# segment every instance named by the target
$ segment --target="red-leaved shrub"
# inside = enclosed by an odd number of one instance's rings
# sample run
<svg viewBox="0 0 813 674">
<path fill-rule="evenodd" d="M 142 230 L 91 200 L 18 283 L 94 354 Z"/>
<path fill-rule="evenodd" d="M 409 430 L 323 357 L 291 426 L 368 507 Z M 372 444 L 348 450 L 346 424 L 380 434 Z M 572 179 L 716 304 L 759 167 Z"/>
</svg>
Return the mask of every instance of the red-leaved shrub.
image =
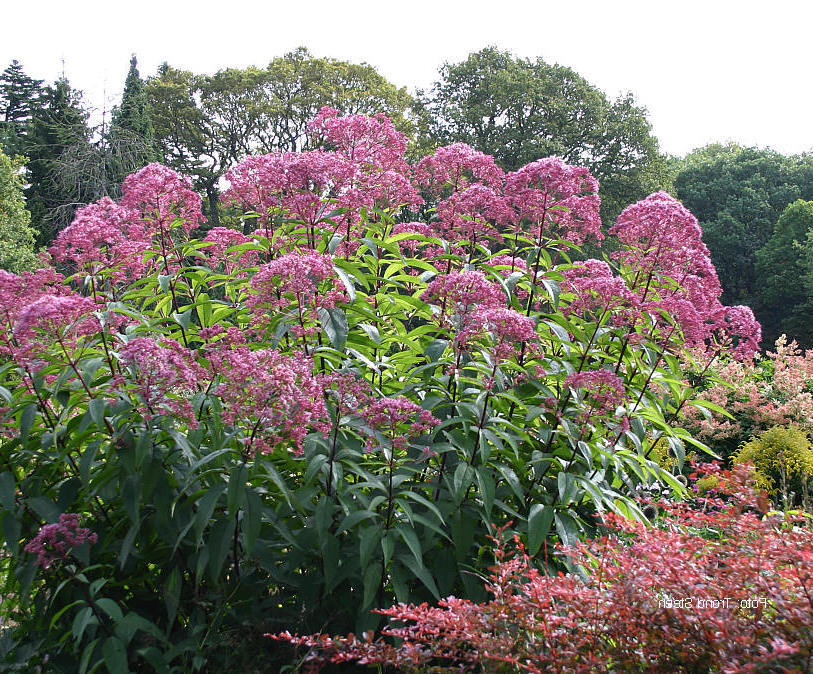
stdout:
<svg viewBox="0 0 813 674">
<path fill-rule="evenodd" d="M 481 604 L 449 596 L 436 606 L 400 604 L 379 612 L 391 619 L 381 638 L 374 640 L 370 634 L 343 637 L 275 635 L 271 638 L 310 648 L 303 662 L 314 672 L 327 663 L 383 664 L 402 671 L 649 672 L 809 672 L 813 666 L 813 531 L 791 517 L 769 512 L 768 498 L 754 490 L 749 466 L 740 466 L 729 472 L 708 464 L 702 469 L 718 477 L 715 496 L 682 503 L 654 502 L 661 512 L 655 526 L 645 526 L 612 514 L 604 517 L 608 535 L 559 550 L 574 572 L 547 576 L 539 572 L 516 536 L 506 542 L 503 528 L 494 536 L 496 561 L 486 586 L 493 599 Z"/>
</svg>

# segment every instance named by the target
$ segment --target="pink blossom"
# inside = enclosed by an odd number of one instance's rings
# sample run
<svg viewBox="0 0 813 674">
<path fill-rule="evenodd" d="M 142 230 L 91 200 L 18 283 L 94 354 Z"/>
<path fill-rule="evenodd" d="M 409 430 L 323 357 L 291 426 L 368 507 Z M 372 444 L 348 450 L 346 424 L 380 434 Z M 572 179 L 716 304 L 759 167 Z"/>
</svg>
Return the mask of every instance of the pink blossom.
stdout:
<svg viewBox="0 0 813 674">
<path fill-rule="evenodd" d="M 600 317 L 605 314 L 609 315 L 611 324 L 618 326 L 631 324 L 640 313 L 641 309 L 638 296 L 630 290 L 622 278 L 615 276 L 607 263 L 596 259 L 589 259 L 561 272 L 564 277 L 561 287 L 563 291 L 575 295 L 570 303 L 562 305 L 562 311 L 565 316 L 577 315 L 587 319 Z"/>
<path fill-rule="evenodd" d="M 750 360 L 758 351 L 761 338 L 761 326 L 754 316 L 753 312 L 748 306 L 726 306 L 720 314 L 716 327 L 718 332 L 718 336 L 722 344 L 728 348 L 733 356 L 739 360 Z"/>
<path fill-rule="evenodd" d="M 407 146 L 407 137 L 402 133 L 397 131 L 389 118 L 381 113 L 371 116 L 360 114 L 342 116 L 338 110 L 325 106 L 308 125 L 311 134 L 329 143 L 337 153 L 349 161 L 380 170 L 391 170 L 403 171 L 407 169 L 404 159 Z"/>
<path fill-rule="evenodd" d="M 141 220 L 150 233 L 168 237 L 169 230 L 179 227 L 188 235 L 191 231 L 205 222 L 201 209 L 201 197 L 194 191 L 190 180 L 171 169 L 158 163 L 153 163 L 126 177 L 122 187 L 122 197 L 120 203 L 122 208 L 138 212 L 141 216 Z"/>
<path fill-rule="evenodd" d="M 520 221 L 529 223 L 531 236 L 540 241 L 543 235 L 549 238 L 561 238 L 580 244 L 589 239 L 599 242 L 604 238 L 601 232 L 600 205 L 597 182 L 586 168 L 569 165 L 557 158 L 544 158 L 531 163 L 508 175 L 505 184 L 505 195 L 509 202 L 517 211 Z"/>
<path fill-rule="evenodd" d="M 21 276 L 0 269 L 0 321 L 5 329 L 0 330 L 0 356 L 8 355 L 14 350 L 13 337 L 13 329 L 21 310 L 34 301 L 45 295 L 60 295 L 70 294 L 70 290 L 64 283 L 64 278 L 52 268 L 45 268 L 30 272 L 24 272 Z"/>
<path fill-rule="evenodd" d="M 424 410 L 420 406 L 405 398 L 381 398 L 373 402 L 362 411 L 362 416 L 369 425 L 382 432 L 389 441 L 394 449 L 406 449 L 410 439 L 418 436 L 427 432 L 440 423 L 428 410 Z M 375 447 L 375 440 L 371 438 L 368 444 L 368 451 Z"/>
<path fill-rule="evenodd" d="M 139 219 L 139 212 L 118 205 L 107 196 L 96 202 L 78 210 L 72 223 L 58 234 L 53 246 L 49 250 L 56 261 L 72 265 L 78 270 L 85 270 L 95 273 L 105 270 L 112 270 L 113 280 L 136 280 L 144 275 L 146 267 L 143 261 L 144 254 L 150 246 L 150 238 L 143 223 Z"/>
<path fill-rule="evenodd" d="M 167 412 L 183 419 L 190 428 L 198 427 L 192 406 L 187 399 L 199 389 L 199 382 L 205 379 L 205 372 L 194 360 L 191 352 L 175 341 L 167 338 L 160 343 L 149 337 L 130 339 L 121 351 L 122 360 L 129 366 L 131 373 L 127 378 L 119 374 L 115 379 L 116 388 L 123 393 L 132 382 L 133 390 L 141 400 L 142 414 L 145 419 Z"/>
<path fill-rule="evenodd" d="M 56 560 L 66 560 L 72 549 L 86 543 L 95 544 L 98 539 L 97 535 L 86 528 L 79 527 L 80 514 L 64 513 L 59 515 L 58 523 L 47 524 L 42 527 L 35 538 L 30 541 L 25 547 L 26 552 L 37 555 L 37 563 L 41 568 L 46 569 Z"/>
<path fill-rule="evenodd" d="M 588 421 L 595 415 L 613 414 L 617 406 L 622 404 L 626 398 L 626 393 L 623 382 L 614 372 L 604 369 L 590 371 L 576 372 L 567 376 L 564 381 L 564 386 L 573 389 L 585 389 L 584 397 L 590 402 L 590 409 L 586 412 L 579 415 L 580 421 L 584 422 Z"/>
<path fill-rule="evenodd" d="M 243 268 L 256 266 L 258 262 L 258 254 L 256 250 L 249 250 L 237 252 L 227 252 L 232 247 L 253 242 L 250 238 L 235 230 L 223 227 L 214 227 L 208 231 L 206 237 L 202 240 L 213 244 L 204 250 L 213 268 L 222 266 L 224 274 L 232 274 Z"/>
<path fill-rule="evenodd" d="M 347 297 L 335 273 L 331 256 L 309 250 L 304 252 L 296 251 L 284 255 L 262 266 L 252 278 L 249 285 L 251 293 L 246 300 L 246 305 L 255 314 L 255 320 L 261 322 L 265 320 L 270 310 L 274 312 L 284 311 L 294 307 L 297 319 L 301 322 L 308 317 L 315 321 L 318 317 L 318 308 L 334 308 L 337 303 L 346 301 Z M 308 334 L 316 328 L 305 328 L 300 324 L 294 331 Z M 331 289 L 324 289 L 326 284 Z"/>
<path fill-rule="evenodd" d="M 534 320 L 512 309 L 504 307 L 491 307 L 475 312 L 473 317 L 471 333 L 463 336 L 470 342 L 477 332 L 477 325 L 481 325 L 481 330 L 490 335 L 494 345 L 494 355 L 499 359 L 506 359 L 517 353 L 520 345 L 537 340 L 536 325 Z"/>
<path fill-rule="evenodd" d="M 98 333 L 101 328 L 100 323 L 93 313 L 98 307 L 92 299 L 76 295 L 43 295 L 23 308 L 13 330 L 13 336 L 20 345 L 18 357 L 24 360 L 38 358 L 52 349 L 58 343 L 64 355 L 70 358 L 73 351 L 82 339 L 90 335 Z"/>
<path fill-rule="evenodd" d="M 351 162 L 339 155 L 321 150 L 300 153 L 280 152 L 248 157 L 225 174 L 230 186 L 222 195 L 222 200 L 259 213 L 259 223 L 265 228 L 267 237 L 273 226 L 272 217 L 277 215 L 300 220 L 313 227 L 337 206 L 329 204 L 328 199 L 339 194 L 350 186 L 359 169 Z"/>
<path fill-rule="evenodd" d="M 286 447 L 295 455 L 302 455 L 304 439 L 311 429 L 327 433 L 329 416 L 324 402 L 322 385 L 313 374 L 311 361 L 303 356 L 290 356 L 271 349 L 250 350 L 246 345 L 230 348 L 209 348 L 209 358 L 213 371 L 222 378 L 215 392 L 223 404 L 223 418 L 226 423 L 242 430 L 245 450 L 251 456 L 257 451 L 269 454 L 279 447 Z"/>
<path fill-rule="evenodd" d="M 493 189 L 481 184 L 475 184 L 454 192 L 452 195 L 438 203 L 436 210 L 438 218 L 437 226 L 450 240 L 465 240 L 471 242 L 489 240 L 502 240 L 499 228 L 510 222 L 513 214 L 506 200 Z"/>
<path fill-rule="evenodd" d="M 450 187 L 452 191 L 458 191 L 473 183 L 478 183 L 497 190 L 503 185 L 504 173 L 496 164 L 493 157 L 478 151 L 463 143 L 456 143 L 451 145 L 437 148 L 433 154 L 422 159 L 418 164 L 415 171 L 416 181 L 439 194 L 445 187 Z"/>
</svg>

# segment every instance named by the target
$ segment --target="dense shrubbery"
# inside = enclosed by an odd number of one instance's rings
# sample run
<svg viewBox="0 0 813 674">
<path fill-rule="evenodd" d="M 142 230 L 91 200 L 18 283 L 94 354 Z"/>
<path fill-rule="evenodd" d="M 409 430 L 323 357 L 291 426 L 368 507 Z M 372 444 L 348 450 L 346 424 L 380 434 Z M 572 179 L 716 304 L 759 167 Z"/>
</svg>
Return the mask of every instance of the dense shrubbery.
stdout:
<svg viewBox="0 0 813 674">
<path fill-rule="evenodd" d="M 661 512 L 653 528 L 609 513 L 602 519 L 608 533 L 577 545 L 560 547 L 557 553 L 580 570 L 580 574 L 541 575 L 516 536 L 512 544 L 498 535 L 494 538 L 496 559 L 486 585 L 492 599 L 480 604 L 448 596 L 437 606 L 400 604 L 380 612 L 391 619 L 383 634 L 400 639 L 399 645 L 367 635 L 332 638 L 324 636 L 296 637 L 286 633 L 272 637 L 308 648 L 304 659 L 314 671 L 325 663 L 350 662 L 386 664 L 400 671 L 648 672 L 764 672 L 811 671 L 813 658 L 813 529 L 799 525 L 798 518 L 766 511 L 770 503 L 753 485 L 747 466 L 727 473 L 708 465 L 717 485 L 714 496 L 683 503 L 656 502 Z"/>
<path fill-rule="evenodd" d="M 3 638 L 8 660 L 26 668 L 45 661 L 58 672 L 105 666 L 114 671 L 151 664 L 157 671 L 243 668 L 270 645 L 263 632 L 375 630 L 381 619 L 371 607 L 458 595 L 480 602 L 486 596 L 476 575 L 486 570 L 491 526 L 507 524 L 534 555 L 551 539 L 570 545 L 598 530 L 600 513 L 646 520 L 632 495 L 637 486 L 657 482 L 679 494 L 683 484 L 650 457 L 657 445 L 679 471 L 687 444 L 700 444 L 674 422 L 692 405 L 713 409 L 684 384 L 678 356 L 686 343 L 714 358 L 722 349 L 747 359 L 755 350 L 760 328 L 746 308 L 720 306 L 720 288 L 694 217 L 662 192 L 626 208 L 611 232 L 620 243 L 611 261 L 569 261 L 574 245 L 602 239 L 596 182 L 586 170 L 544 158 L 505 176 L 491 158 L 460 144 L 442 148 L 413 167 L 404 162 L 405 140 L 384 117 L 341 117 L 326 108 L 310 127 L 332 149 L 251 157 L 231 171 L 225 199 L 242 213 L 243 231 L 214 227 L 201 241 L 191 234 L 203 222 L 199 199 L 184 178 L 155 163 L 126 179 L 120 203 L 106 199 L 82 209 L 51 250 L 58 267 L 16 276 L 0 271 L 3 443 L 0 452 L 0 518 L 6 547 L 3 619 L 17 624 Z M 406 210 L 431 205 L 429 221 L 413 222 Z"/>
</svg>

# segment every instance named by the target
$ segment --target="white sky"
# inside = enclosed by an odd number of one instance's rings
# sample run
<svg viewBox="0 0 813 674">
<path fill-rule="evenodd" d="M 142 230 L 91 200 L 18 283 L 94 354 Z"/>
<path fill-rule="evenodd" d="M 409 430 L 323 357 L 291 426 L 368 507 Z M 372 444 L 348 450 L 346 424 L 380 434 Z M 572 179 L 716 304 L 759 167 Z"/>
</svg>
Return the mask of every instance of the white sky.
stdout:
<svg viewBox="0 0 813 674">
<path fill-rule="evenodd" d="M 196 72 L 211 72 L 228 67 L 260 66 L 300 45 L 308 47 L 315 55 L 371 64 L 398 86 L 429 88 L 443 62 L 456 62 L 489 44 L 523 57 L 541 57 L 550 62 L 569 66 L 612 96 L 630 90 L 647 111 L 663 150 L 678 155 L 710 142 L 732 140 L 748 145 L 770 146 L 786 154 L 813 150 L 813 2 L 809 0 L 679 0 L 546 0 L 486 2 L 479 0 L 262 0 L 190 1 L 33 0 L 11 2 L 2 11 L 4 22 L 0 39 L 0 70 L 16 57 L 30 76 L 50 82 L 60 74 L 64 58 L 66 75 L 94 107 L 100 108 L 107 92 L 108 106 L 118 100 L 132 53 L 137 54 L 141 76 L 152 75 L 161 62 Z"/>
</svg>

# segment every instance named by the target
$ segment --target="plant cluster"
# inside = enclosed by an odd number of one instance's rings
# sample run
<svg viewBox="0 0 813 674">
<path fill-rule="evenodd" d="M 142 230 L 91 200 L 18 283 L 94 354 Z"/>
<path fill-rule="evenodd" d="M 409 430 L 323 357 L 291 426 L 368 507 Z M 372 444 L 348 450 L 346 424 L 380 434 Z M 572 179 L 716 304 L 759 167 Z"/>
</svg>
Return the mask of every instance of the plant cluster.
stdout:
<svg viewBox="0 0 813 674">
<path fill-rule="evenodd" d="M 608 261 L 570 259 L 578 243 L 601 240 L 597 183 L 588 171 L 551 158 L 536 161 L 506 176 L 489 157 L 462 144 L 443 148 L 413 166 L 405 161 L 406 141 L 385 117 L 348 116 L 324 108 L 310 127 L 326 148 L 301 153 L 279 152 L 250 158 L 232 169 L 224 199 L 242 213 L 243 231 L 216 228 L 199 240 L 191 235 L 202 222 L 201 200 L 187 179 L 155 163 L 125 179 L 120 202 L 104 199 L 81 210 L 50 249 L 57 267 L 17 275 L 0 272 L 2 446 L 0 450 L 0 523 L 6 547 L 3 617 L 17 624 L 6 636 L 7 659 L 29 667 L 47 657 L 55 670 L 196 669 L 240 669 L 269 647 L 264 631 L 374 630 L 382 618 L 371 607 L 448 596 L 485 597 L 475 575 L 483 571 L 491 524 L 509 522 L 533 555 L 549 540 L 572 544 L 598 527 L 598 512 L 646 520 L 632 495 L 637 486 L 657 482 L 681 494 L 683 485 L 649 456 L 657 442 L 666 443 L 679 469 L 688 443 L 701 446 L 675 422 L 688 405 L 705 406 L 682 381 L 678 355 L 686 344 L 747 358 L 755 350 L 760 328 L 746 309 L 720 305 L 720 287 L 692 214 L 663 192 L 626 208 L 611 232 L 621 243 Z M 46 565 L 25 547 L 39 538 L 49 556 Z M 73 527 L 84 524 L 54 539 L 49 526 Z"/>
<path fill-rule="evenodd" d="M 801 351 L 795 341 L 788 342 L 783 334 L 776 342 L 775 349 L 751 361 L 738 361 L 724 356 L 701 370 L 697 365 L 686 364 L 685 368 L 705 399 L 725 410 L 727 415 L 716 411 L 703 415 L 694 408 L 686 408 L 686 425 L 696 437 L 717 448 L 726 456 L 733 454 L 740 445 L 754 436 L 775 426 L 797 426 L 808 434 L 813 431 L 813 350 Z"/>
<path fill-rule="evenodd" d="M 352 662 L 393 666 L 399 671 L 646 672 L 722 672 L 809 671 L 813 663 L 813 530 L 780 513 L 766 511 L 768 499 L 754 487 L 747 465 L 728 472 L 708 465 L 717 485 L 714 495 L 683 503 L 657 502 L 662 512 L 655 526 L 646 526 L 610 513 L 603 518 L 604 535 L 557 550 L 579 573 L 541 575 L 518 537 L 506 537 L 500 528 L 493 538 L 496 560 L 485 583 L 492 599 L 482 604 L 450 596 L 433 606 L 402 603 L 379 612 L 390 619 L 383 633 L 397 642 L 367 634 L 335 638 L 322 635 L 299 637 L 286 633 L 270 636 L 308 649 L 304 660 L 311 672 L 328 663 Z"/>
</svg>

